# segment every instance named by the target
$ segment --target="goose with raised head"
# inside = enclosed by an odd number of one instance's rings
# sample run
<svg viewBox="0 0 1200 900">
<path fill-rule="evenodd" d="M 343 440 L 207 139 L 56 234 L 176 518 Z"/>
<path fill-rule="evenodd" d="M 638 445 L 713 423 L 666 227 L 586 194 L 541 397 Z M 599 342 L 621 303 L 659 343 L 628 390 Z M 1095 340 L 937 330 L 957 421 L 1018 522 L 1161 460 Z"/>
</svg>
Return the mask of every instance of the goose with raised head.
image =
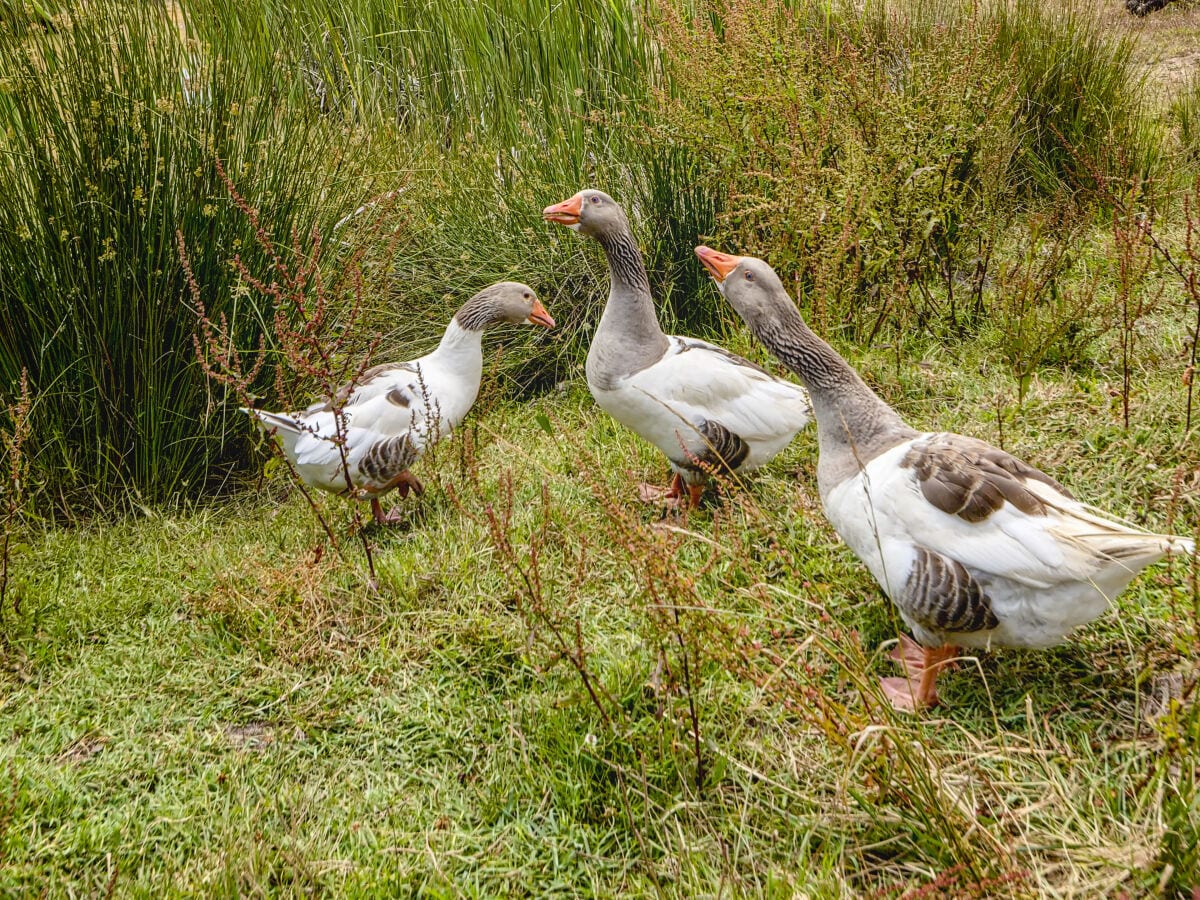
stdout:
<svg viewBox="0 0 1200 900">
<path fill-rule="evenodd" d="M 819 436 L 818 486 L 826 514 L 838 534 L 868 567 L 917 639 L 903 638 L 891 657 L 905 668 L 907 677 L 883 679 L 884 693 L 898 709 L 936 705 L 937 672 L 964 647 L 1046 648 L 1060 643 L 1070 631 L 1097 618 L 1142 569 L 1170 553 L 1194 553 L 1194 541 L 1138 529 L 1078 500 L 1048 474 L 981 440 L 947 432 L 929 433 L 913 429 L 869 387 L 831 346 L 810 331 L 773 269 L 761 260 L 698 247 L 695 253 L 755 336 L 805 383 L 812 398 Z"/>
<path fill-rule="evenodd" d="M 610 293 L 586 359 L 586 380 L 596 403 L 616 420 L 661 450 L 667 457 L 674 475 L 667 491 L 641 484 L 641 497 L 646 501 L 664 496 L 686 508 L 698 504 L 710 472 L 743 473 L 760 467 L 777 455 L 812 417 L 808 396 L 801 386 L 774 376 L 758 366 L 714 344 L 694 338 L 665 335 L 659 324 L 643 259 L 624 211 L 609 195 L 597 190 L 582 190 L 564 202 L 545 208 L 543 218 L 595 239 L 605 251 L 610 274 Z"/>
<path fill-rule="evenodd" d="M 501 323 L 524 324 L 553 328 L 555 323 L 531 288 L 516 282 L 500 282 L 479 292 L 461 306 L 447 327 L 437 349 L 415 360 L 371 367 L 352 383 L 341 387 L 334 398 L 318 402 L 298 413 L 280 413 L 244 408 L 265 432 L 273 434 L 301 479 L 308 485 L 337 495 L 349 492 L 337 436 L 336 407 L 342 409 L 346 464 L 353 493 L 370 498 L 373 516 L 379 524 L 395 522 L 399 511 L 383 512 L 378 497 L 396 488 L 403 498 L 411 490 L 420 495 L 424 488 L 409 470 L 425 450 L 460 425 L 478 397 L 483 367 L 482 334 L 487 327 Z"/>
</svg>

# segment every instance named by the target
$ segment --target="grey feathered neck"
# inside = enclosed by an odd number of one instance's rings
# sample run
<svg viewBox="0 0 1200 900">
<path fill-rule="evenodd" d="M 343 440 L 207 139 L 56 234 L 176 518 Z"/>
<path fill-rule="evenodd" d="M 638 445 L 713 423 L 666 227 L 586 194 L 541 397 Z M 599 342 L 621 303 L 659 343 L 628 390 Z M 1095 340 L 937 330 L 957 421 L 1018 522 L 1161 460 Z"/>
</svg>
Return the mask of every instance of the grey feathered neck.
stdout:
<svg viewBox="0 0 1200 900">
<path fill-rule="evenodd" d="M 500 286 L 494 285 L 479 292 L 464 303 L 455 314 L 454 318 L 463 329 L 469 331 L 480 331 L 502 319 L 503 315 Z"/>
<path fill-rule="evenodd" d="M 809 391 L 817 421 L 820 456 L 818 477 L 823 492 L 859 471 L 868 462 L 889 449 L 919 434 L 867 385 L 857 373 L 832 347 L 809 328 L 786 293 L 774 299 L 770 313 L 746 321 L 757 338 L 802 380 Z"/>
<path fill-rule="evenodd" d="M 614 228 L 597 234 L 596 239 L 604 250 L 609 267 L 614 286 L 620 285 L 623 291 L 643 296 L 651 303 L 650 285 L 642 254 L 627 223 L 622 223 L 623 227 Z"/>
<path fill-rule="evenodd" d="M 589 383 L 609 390 L 620 379 L 642 370 L 660 359 L 667 350 L 669 343 L 658 322 L 643 258 L 627 222 L 622 215 L 619 222 L 592 234 L 605 251 L 611 281 L 609 297 L 589 351 L 587 372 Z"/>
</svg>

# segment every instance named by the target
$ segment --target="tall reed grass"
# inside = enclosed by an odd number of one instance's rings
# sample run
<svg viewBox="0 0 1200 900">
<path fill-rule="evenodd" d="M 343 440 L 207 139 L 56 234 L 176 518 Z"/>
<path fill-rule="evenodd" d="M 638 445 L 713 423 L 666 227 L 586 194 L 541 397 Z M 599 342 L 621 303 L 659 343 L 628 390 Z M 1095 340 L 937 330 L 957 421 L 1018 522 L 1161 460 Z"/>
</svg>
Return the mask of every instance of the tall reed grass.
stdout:
<svg viewBox="0 0 1200 900">
<path fill-rule="evenodd" d="M 586 117 L 596 111 L 614 108 L 645 96 L 654 61 L 652 43 L 640 20 L 640 0 L 620 4 L 604 0 L 580 0 L 567 4 L 546 0 L 453 0 L 431 3 L 420 0 L 315 0 L 302 4 L 273 0 L 251 6 L 223 0 L 187 0 L 188 28 L 202 43 L 218 40 L 241 68 L 298 67 L 310 97 L 321 110 L 370 126 L 388 121 L 447 143 L 457 140 L 492 141 L 511 146 L 548 141 L 554 154 L 582 151 Z"/>
<path fill-rule="evenodd" d="M 1134 39 L 1107 26 L 1095 4 L 1078 2 L 1052 6 L 1032 0 L 993 3 L 987 15 L 996 36 L 991 50 L 998 60 L 1012 59 L 1020 105 L 1019 125 L 1023 149 L 1013 175 L 1026 177 L 1035 190 L 1045 195 L 1082 188 L 1091 189 L 1097 176 L 1126 183 L 1143 182 L 1160 173 L 1166 134 L 1162 124 L 1145 105 L 1144 88 L 1145 72 L 1134 56 Z"/>
<path fill-rule="evenodd" d="M 258 253 L 214 172 L 219 157 L 277 236 L 316 227 L 323 236 L 362 202 L 403 185 L 405 194 L 390 207 L 406 224 L 394 258 L 366 298 L 370 327 L 386 334 L 381 353 L 405 353 L 432 341 L 462 295 L 493 279 L 518 275 L 547 295 L 564 327 L 554 343 L 511 337 L 492 363 L 504 390 L 542 387 L 575 371 L 607 290 L 599 253 L 540 222 L 540 208 L 591 184 L 623 201 L 641 235 L 665 325 L 704 334 L 721 332 L 725 315 L 689 254 L 698 239 L 730 239 L 800 274 L 799 292 L 815 300 L 821 327 L 848 325 L 866 340 L 903 305 L 925 326 L 948 320 L 956 331 L 982 314 L 989 263 L 1006 224 L 1030 204 L 1074 190 L 1094 173 L 1132 179 L 1157 167 L 1159 126 L 1145 117 L 1127 44 L 1107 38 L 1081 10 L 1062 18 L 1026 2 L 985 4 L 970 12 L 950 3 L 770 3 L 756 7 L 676 0 L 659 6 L 633 2 L 315 0 L 304 4 L 197 0 L 166 6 L 99 0 L 64 11 L 5 13 L 0 45 L 0 393 L 27 367 L 36 398 L 30 447 L 39 477 L 66 505 L 79 497 L 163 499 L 213 480 L 241 457 L 244 425 L 208 388 L 189 355 L 194 317 L 186 304 L 172 236 L 182 230 L 211 315 L 233 315 L 245 347 L 262 335 L 261 315 L 237 281 L 230 259 Z M 764 26 L 752 42 L 739 40 L 749 16 Z M 354 219 L 338 237 L 352 241 Z"/>
<path fill-rule="evenodd" d="M 232 315 L 245 345 L 253 346 L 263 332 L 261 316 L 228 265 L 236 251 L 253 258 L 258 252 L 215 175 L 214 160 L 221 159 L 277 235 L 316 226 L 323 235 L 367 198 L 408 181 L 414 155 L 428 167 L 413 179 L 459 184 L 455 171 L 481 164 L 488 204 L 500 203 L 511 178 L 500 169 L 535 167 L 548 195 L 587 178 L 594 161 L 589 114 L 632 106 L 643 95 L 652 57 L 634 7 L 596 0 L 570 5 L 493 0 L 489 3 L 271 2 L 250 7 L 218 0 L 197 0 L 169 8 L 99 0 L 55 17 L 53 30 L 37 14 L 7 16 L 0 37 L 0 187 L 7 201 L 0 213 L 0 267 L 12 275 L 0 282 L 0 383 L 9 384 L 27 366 L 38 401 L 31 441 L 37 470 L 65 507 L 85 495 L 102 502 L 125 493 L 155 502 L 210 481 L 242 453 L 242 424 L 208 388 L 190 356 L 194 314 L 186 306 L 172 235 L 182 230 L 211 315 Z M 392 293 L 376 292 L 380 323 L 414 343 L 428 338 L 434 320 L 444 327 L 445 295 L 475 286 L 495 265 L 466 269 L 466 239 L 450 251 L 456 267 L 424 266 L 429 290 L 413 290 L 419 280 L 401 279 Z M 442 210 L 428 191 L 414 191 L 411 203 L 395 206 L 422 226 L 457 215 L 459 226 L 438 225 L 445 237 L 486 239 L 487 204 Z M 415 228 L 406 253 L 419 259 L 439 251 L 428 227 Z"/>
</svg>

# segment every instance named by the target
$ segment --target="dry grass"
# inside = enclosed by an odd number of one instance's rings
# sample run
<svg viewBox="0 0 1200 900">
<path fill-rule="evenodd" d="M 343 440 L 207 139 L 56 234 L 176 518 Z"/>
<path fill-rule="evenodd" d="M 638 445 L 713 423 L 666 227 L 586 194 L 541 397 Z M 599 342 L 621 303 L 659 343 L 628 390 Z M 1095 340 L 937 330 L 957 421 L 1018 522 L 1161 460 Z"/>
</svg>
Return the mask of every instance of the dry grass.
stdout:
<svg viewBox="0 0 1200 900">
<path fill-rule="evenodd" d="M 1145 70 L 1151 95 L 1167 105 L 1200 71 L 1200 5 L 1193 0 L 1177 0 L 1158 12 L 1144 17 L 1133 16 L 1128 13 L 1123 0 L 1105 0 L 1096 6 L 1097 14 L 1106 27 L 1134 38 L 1137 49 L 1137 59 Z M 1075 0 L 1057 0 L 1064 6 L 1071 6 Z"/>
<path fill-rule="evenodd" d="M 370 893 L 632 895 L 1089 896 L 1188 889 L 1197 798 L 1196 600 L 1186 561 L 1149 572 L 1110 614 L 1052 652 L 980 654 L 944 680 L 945 707 L 915 719 L 891 712 L 874 687 L 898 624 L 868 575 L 827 528 L 815 494 L 812 436 L 802 436 L 783 459 L 683 524 L 632 504 L 633 483 L 665 475 L 660 458 L 598 411 L 577 385 L 535 405 L 496 407 L 422 468 L 429 492 L 397 530 L 374 531 L 381 587 L 375 595 L 360 564 L 314 557 L 321 535 L 298 498 L 249 497 L 223 508 L 38 537 L 21 570 L 25 613 L 8 625 L 0 725 L 11 785 L 0 792 L 3 891 L 46 885 L 55 894 L 103 891 L 115 868 L 117 892 Z M 912 345 L 899 362 L 886 351 L 860 357 L 862 368 L 913 421 L 1002 440 L 1091 500 L 1147 524 L 1184 530 L 1200 518 L 1195 442 L 1179 437 L 1183 398 L 1172 373 L 1183 330 L 1156 319 L 1163 360 L 1137 369 L 1130 431 L 1121 430 L 1118 364 L 1080 375 L 1040 370 L 1021 405 L 998 357 Z M 488 532 L 486 509 L 505 520 L 510 557 Z M 536 597 L 511 564 L 538 574 Z M 590 699 L 575 661 L 590 675 L 600 701 Z M 552 625 L 572 637 L 556 645 Z"/>
</svg>

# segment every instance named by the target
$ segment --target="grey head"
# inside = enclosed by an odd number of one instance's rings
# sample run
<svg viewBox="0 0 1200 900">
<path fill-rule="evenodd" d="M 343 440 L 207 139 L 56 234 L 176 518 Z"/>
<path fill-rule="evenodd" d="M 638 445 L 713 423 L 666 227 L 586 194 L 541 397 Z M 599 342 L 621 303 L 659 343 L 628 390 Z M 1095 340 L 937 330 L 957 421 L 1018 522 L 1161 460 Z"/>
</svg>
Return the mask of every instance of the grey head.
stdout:
<svg viewBox="0 0 1200 900">
<path fill-rule="evenodd" d="M 552 329 L 556 324 L 531 288 L 525 284 L 505 281 L 494 284 L 478 292 L 459 309 L 454 318 L 461 327 L 470 331 L 480 331 L 491 325 L 501 323 L 537 325 Z"/>
<path fill-rule="evenodd" d="M 831 487 L 858 471 L 863 464 L 894 445 L 918 435 L 858 375 L 836 350 L 810 330 L 774 270 L 762 259 L 724 254 L 701 245 L 694 252 L 712 276 L 720 291 L 761 342 L 804 382 L 810 393 L 817 421 L 820 450 L 818 480 L 823 496 Z"/>
<path fill-rule="evenodd" d="M 779 277 L 770 265 L 756 257 L 726 255 L 705 246 L 696 247 L 695 253 L 712 277 L 719 291 L 756 334 L 778 321 L 783 310 L 798 313 Z"/>
<path fill-rule="evenodd" d="M 564 225 L 581 234 L 599 239 L 631 230 L 623 208 L 609 194 L 593 189 L 585 189 L 563 202 L 547 207 L 543 212 L 543 218 L 547 221 Z"/>
</svg>

